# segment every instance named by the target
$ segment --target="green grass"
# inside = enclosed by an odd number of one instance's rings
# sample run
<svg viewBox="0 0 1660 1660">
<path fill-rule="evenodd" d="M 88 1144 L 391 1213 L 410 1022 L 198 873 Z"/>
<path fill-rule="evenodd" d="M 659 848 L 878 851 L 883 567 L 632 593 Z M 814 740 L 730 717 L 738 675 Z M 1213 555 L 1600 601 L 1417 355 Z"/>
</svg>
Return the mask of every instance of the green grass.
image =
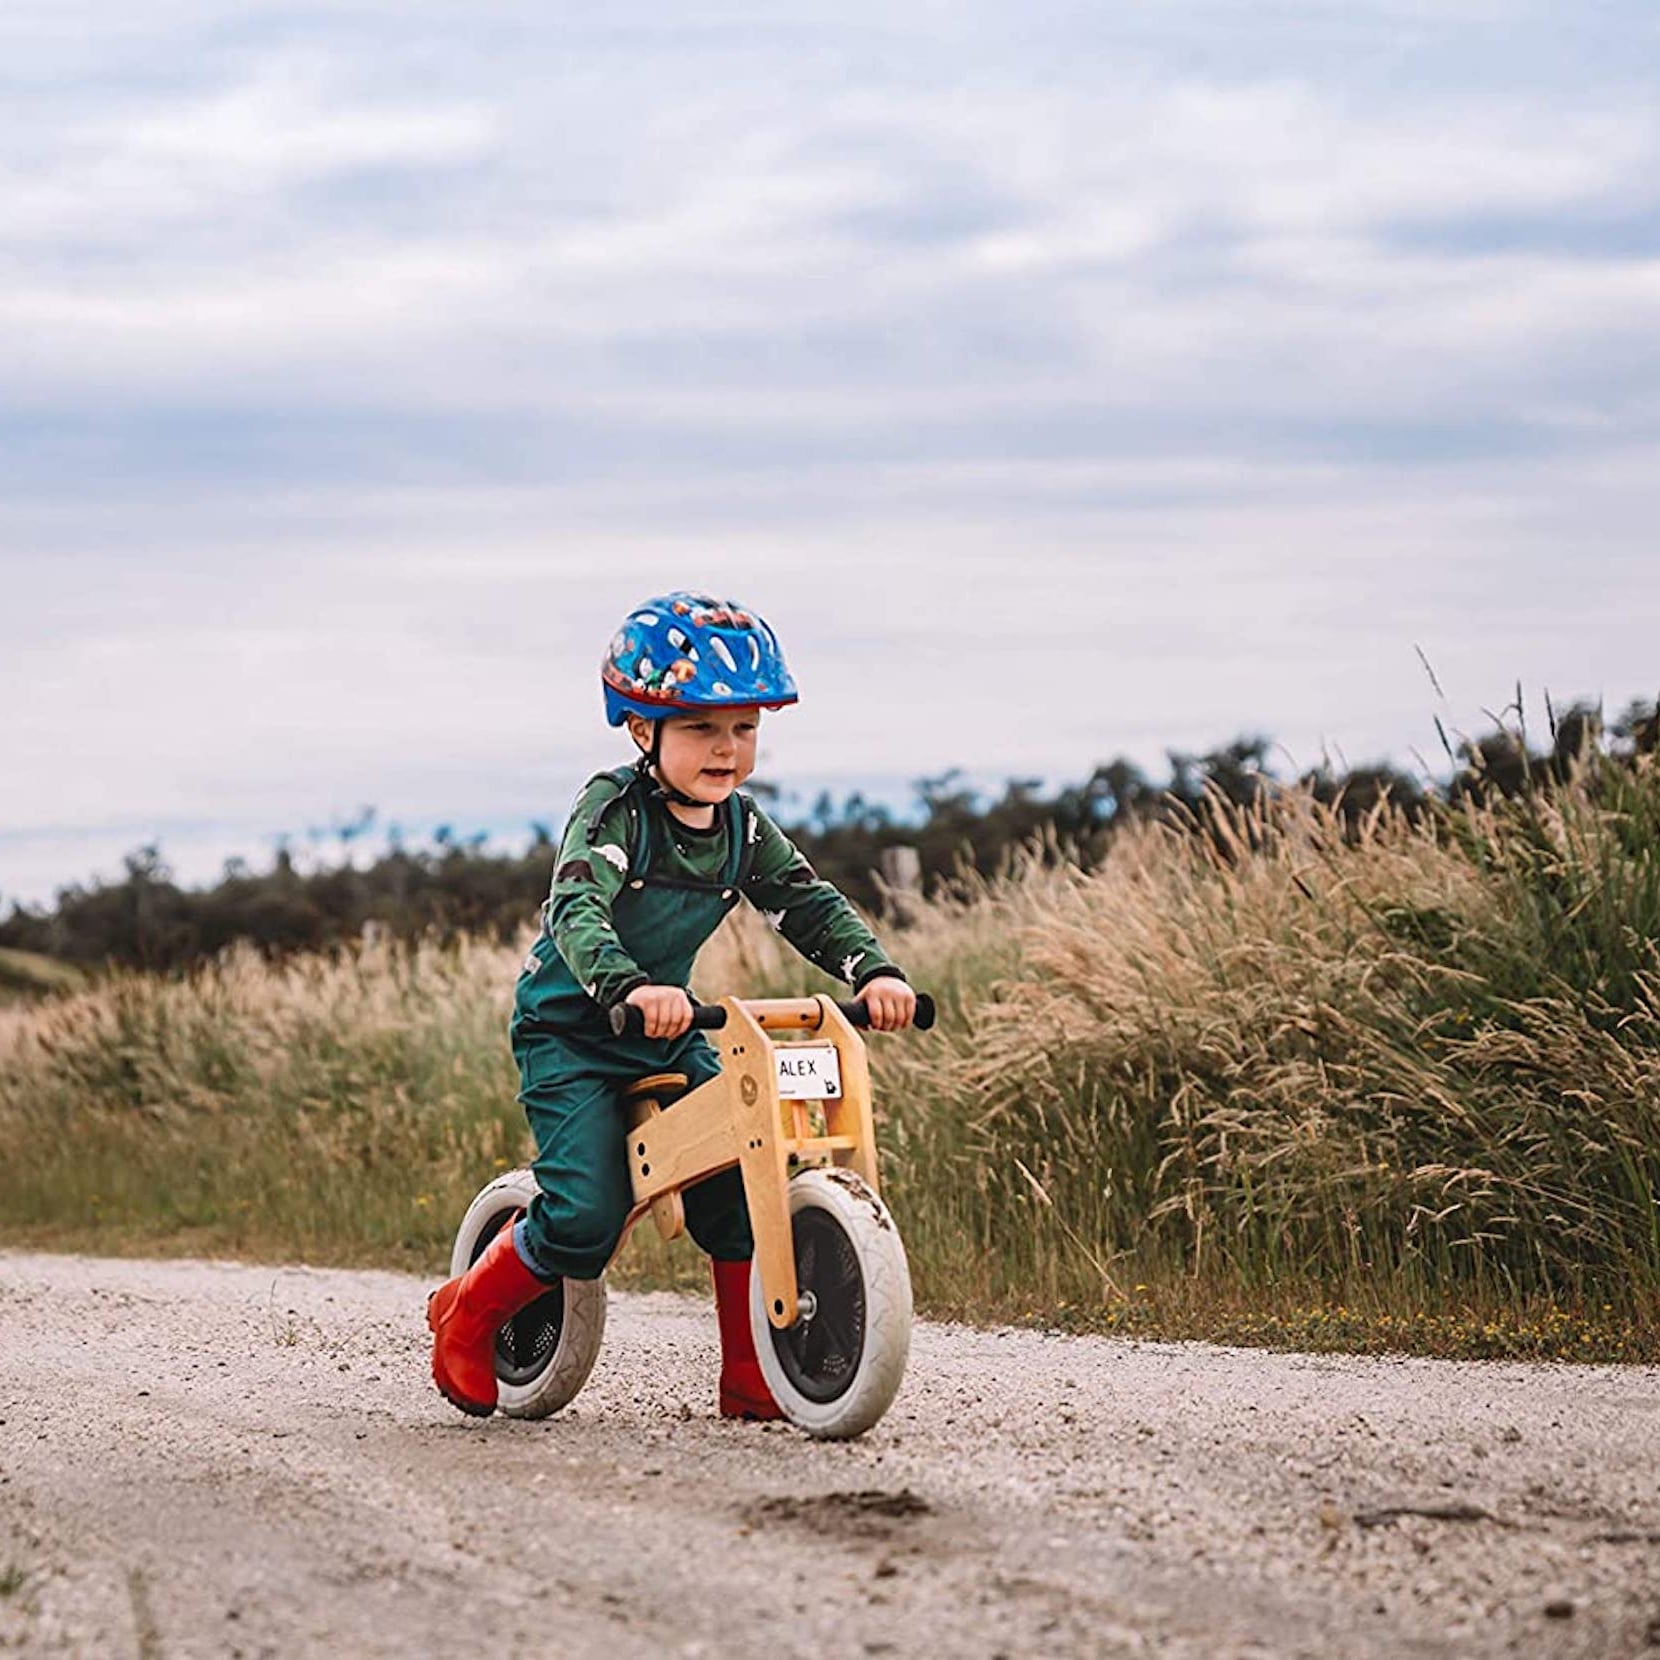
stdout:
<svg viewBox="0 0 1660 1660">
<path fill-rule="evenodd" d="M 1096 874 L 1037 859 L 922 910 L 895 948 L 944 1011 L 936 1032 L 872 1039 L 887 1195 L 902 1225 L 921 1307 L 939 1313 L 1131 1333 L 1349 1349 L 1610 1359 L 1660 1359 L 1660 785 L 1650 764 L 1592 771 L 1574 791 L 1502 809 L 1461 809 L 1419 829 L 1380 814 L 1358 838 L 1306 797 L 1220 817 L 1215 839 L 1151 827 L 1125 836 Z M 530 1153 L 504 1033 L 516 952 L 463 946 L 375 952 L 272 969 L 242 954 L 185 981 L 116 977 L 91 990 L 0 1014 L 0 1237 L 13 1244 L 112 1252 L 182 1252 L 440 1270 L 455 1221 L 480 1183 Z M 753 918 L 734 919 L 699 964 L 703 992 L 784 993 L 826 985 Z M 697 1253 L 641 1230 L 618 1268 L 633 1283 L 705 1284 Z"/>
</svg>

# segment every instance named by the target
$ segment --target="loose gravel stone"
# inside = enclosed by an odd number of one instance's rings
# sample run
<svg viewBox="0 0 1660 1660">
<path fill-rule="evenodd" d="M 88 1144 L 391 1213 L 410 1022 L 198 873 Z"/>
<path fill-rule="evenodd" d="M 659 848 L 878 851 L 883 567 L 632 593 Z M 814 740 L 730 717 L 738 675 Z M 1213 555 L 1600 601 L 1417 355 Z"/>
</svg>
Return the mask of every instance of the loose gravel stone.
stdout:
<svg viewBox="0 0 1660 1660">
<path fill-rule="evenodd" d="M 1653 1369 L 1330 1357 L 919 1324 L 905 1386 L 888 1418 L 855 1444 L 814 1443 L 786 1426 L 724 1423 L 713 1410 L 717 1348 L 711 1309 L 695 1299 L 614 1294 L 604 1353 L 574 1408 L 543 1423 L 464 1419 L 430 1388 L 423 1282 L 395 1274 L 0 1255 L 0 1650 L 73 1655 L 402 1654 L 540 1647 L 577 1660 L 754 1649 L 785 1657 L 927 1652 L 957 1656 L 1602 1656 L 1652 1652 L 1660 1627 L 1660 1373 Z"/>
</svg>

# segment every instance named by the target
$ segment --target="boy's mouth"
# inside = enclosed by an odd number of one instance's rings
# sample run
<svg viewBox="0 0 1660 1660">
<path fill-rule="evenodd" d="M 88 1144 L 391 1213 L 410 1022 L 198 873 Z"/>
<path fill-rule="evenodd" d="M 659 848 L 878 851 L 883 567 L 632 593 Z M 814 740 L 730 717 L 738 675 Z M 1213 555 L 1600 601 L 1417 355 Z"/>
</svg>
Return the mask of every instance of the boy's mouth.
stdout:
<svg viewBox="0 0 1660 1660">
<path fill-rule="evenodd" d="M 702 772 L 704 776 L 716 782 L 725 782 L 735 776 L 735 768 L 703 768 Z"/>
</svg>

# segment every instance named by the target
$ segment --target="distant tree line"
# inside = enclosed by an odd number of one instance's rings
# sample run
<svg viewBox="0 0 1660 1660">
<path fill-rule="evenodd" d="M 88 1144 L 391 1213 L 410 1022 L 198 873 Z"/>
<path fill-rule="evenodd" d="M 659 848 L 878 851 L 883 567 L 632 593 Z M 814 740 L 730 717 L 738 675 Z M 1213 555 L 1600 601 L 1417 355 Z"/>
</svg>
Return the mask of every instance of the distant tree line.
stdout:
<svg viewBox="0 0 1660 1660">
<path fill-rule="evenodd" d="M 130 853 L 121 880 L 65 888 L 51 909 L 14 906 L 0 925 L 0 945 L 89 966 L 110 964 L 165 971 L 189 967 L 242 940 L 273 956 L 340 947 L 376 930 L 397 941 L 471 934 L 510 940 L 521 936 L 547 889 L 557 842 L 549 827 L 536 825 L 530 847 L 519 856 L 487 852 L 483 837 L 459 838 L 444 828 L 431 848 L 395 847 L 359 870 L 350 859 L 351 844 L 371 827 L 368 810 L 337 832 L 345 859 L 335 866 L 303 871 L 285 847 L 267 872 L 231 860 L 217 884 L 202 889 L 178 886 L 156 846 Z M 915 813 L 903 817 L 854 793 L 837 802 L 825 794 L 787 830 L 817 868 L 859 903 L 880 913 L 888 899 L 879 874 L 885 849 L 914 848 L 925 890 L 970 869 L 991 875 L 1023 846 L 1091 867 L 1100 860 L 1120 827 L 1156 819 L 1204 833 L 1215 801 L 1252 805 L 1284 785 L 1271 766 L 1273 746 L 1266 737 L 1244 736 L 1207 754 L 1169 753 L 1170 777 L 1158 784 L 1125 758 L 1097 766 L 1087 779 L 1045 794 L 1038 779 L 1010 779 L 993 799 L 982 796 L 956 770 L 917 782 Z M 1430 787 L 1389 765 L 1314 769 L 1294 781 L 1337 810 L 1351 829 L 1386 800 L 1413 817 L 1469 799 L 1480 801 L 1554 788 L 1592 751 L 1628 765 L 1660 748 L 1660 716 L 1654 702 L 1636 702 L 1606 729 L 1599 708 L 1585 701 L 1549 718 L 1550 744 L 1535 750 L 1526 738 L 1518 702 L 1480 739 L 1443 743 L 1454 769 L 1448 784 Z"/>
</svg>

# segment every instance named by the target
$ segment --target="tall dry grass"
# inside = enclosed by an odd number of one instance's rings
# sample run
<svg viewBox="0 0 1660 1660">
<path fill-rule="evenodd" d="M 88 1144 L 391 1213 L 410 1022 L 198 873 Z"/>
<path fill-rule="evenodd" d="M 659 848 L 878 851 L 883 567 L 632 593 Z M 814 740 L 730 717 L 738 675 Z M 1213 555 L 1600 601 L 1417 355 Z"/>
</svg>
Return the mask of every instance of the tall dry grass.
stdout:
<svg viewBox="0 0 1660 1660">
<path fill-rule="evenodd" d="M 965 1116 L 959 1131 L 927 1127 L 928 1156 L 957 1166 L 990 1257 L 1055 1297 L 1091 1298 L 1172 1271 L 1248 1284 L 1392 1285 L 1412 1296 L 1559 1297 L 1635 1310 L 1660 1279 L 1660 1015 L 1653 843 L 1631 871 L 1610 857 L 1626 826 L 1583 802 L 1520 822 L 1474 809 L 1455 835 L 1381 815 L 1349 846 L 1336 817 L 1304 797 L 1262 813 L 1218 810 L 1218 840 L 1151 828 L 1125 839 L 1105 873 L 1031 872 L 1014 890 L 1038 920 L 1009 917 L 1020 958 L 976 1010 L 973 1034 L 942 1057 L 936 1077 Z M 1608 952 L 1588 913 L 1599 906 L 1619 929 L 1620 951 Z M 1615 901 L 1635 886 L 1650 922 Z M 1007 906 L 1007 893 L 970 900 L 973 910 Z"/>
<path fill-rule="evenodd" d="M 1417 826 L 1384 807 L 1356 829 L 1303 793 L 1244 809 L 1212 801 L 1204 835 L 1187 826 L 1144 826 L 1122 837 L 1099 872 L 1040 857 L 926 910 L 900 944 L 915 977 L 941 989 L 948 1017 L 932 1040 L 876 1040 L 891 1189 L 930 1299 L 960 1309 L 1121 1309 L 1149 1297 L 1190 1317 L 1205 1300 L 1284 1310 L 1313 1299 L 1371 1307 L 1395 1325 L 1419 1311 L 1570 1311 L 1653 1328 L 1660 1267 L 1660 778 L 1648 761 L 1633 770 L 1593 763 L 1573 789 L 1512 804 L 1465 806 Z M 774 940 L 748 938 L 732 958 L 739 978 L 791 989 L 806 981 Z"/>
<path fill-rule="evenodd" d="M 521 1159 L 525 1137 L 506 1040 L 503 992 L 516 968 L 511 951 L 463 944 L 403 951 L 373 948 L 344 959 L 301 959 L 276 969 L 243 950 L 182 981 L 118 974 L 93 991 L 18 1013 L 0 1027 L 0 1219 L 12 1240 L 66 1241 L 96 1249 L 199 1249 L 297 1255 L 314 1260 L 427 1262 L 482 1176 Z"/>
<path fill-rule="evenodd" d="M 1108 1319 L 1147 1314 L 1153 1325 L 1248 1330 L 1250 1311 L 1369 1307 L 1396 1334 L 1413 1318 L 1549 1314 L 1558 1337 L 1584 1311 L 1651 1332 L 1660 1268 L 1660 782 L 1647 766 L 1592 768 L 1573 790 L 1507 807 L 1467 807 L 1417 828 L 1384 809 L 1356 831 L 1303 795 L 1248 811 L 1214 804 L 1206 834 L 1152 825 L 1124 835 L 1093 874 L 1036 851 L 1001 877 L 921 908 L 893 943 L 915 979 L 937 993 L 944 1013 L 935 1033 L 873 1039 L 888 1193 L 901 1219 L 921 1301 L 939 1309 Z M 456 1217 L 480 1181 L 528 1152 L 504 1031 L 517 953 L 463 945 L 267 967 L 242 954 L 181 982 L 125 977 L 25 1013 L 0 1011 L 0 1227 L 8 1238 L 103 1248 L 180 1248 L 439 1266 Z M 774 994 L 828 985 L 752 915 L 717 935 L 699 964 L 699 989 Z M 696 1259 L 643 1245 L 631 1260 L 654 1277 L 696 1278 Z M 1374 1341 L 1377 1323 L 1339 1340 Z"/>
</svg>

